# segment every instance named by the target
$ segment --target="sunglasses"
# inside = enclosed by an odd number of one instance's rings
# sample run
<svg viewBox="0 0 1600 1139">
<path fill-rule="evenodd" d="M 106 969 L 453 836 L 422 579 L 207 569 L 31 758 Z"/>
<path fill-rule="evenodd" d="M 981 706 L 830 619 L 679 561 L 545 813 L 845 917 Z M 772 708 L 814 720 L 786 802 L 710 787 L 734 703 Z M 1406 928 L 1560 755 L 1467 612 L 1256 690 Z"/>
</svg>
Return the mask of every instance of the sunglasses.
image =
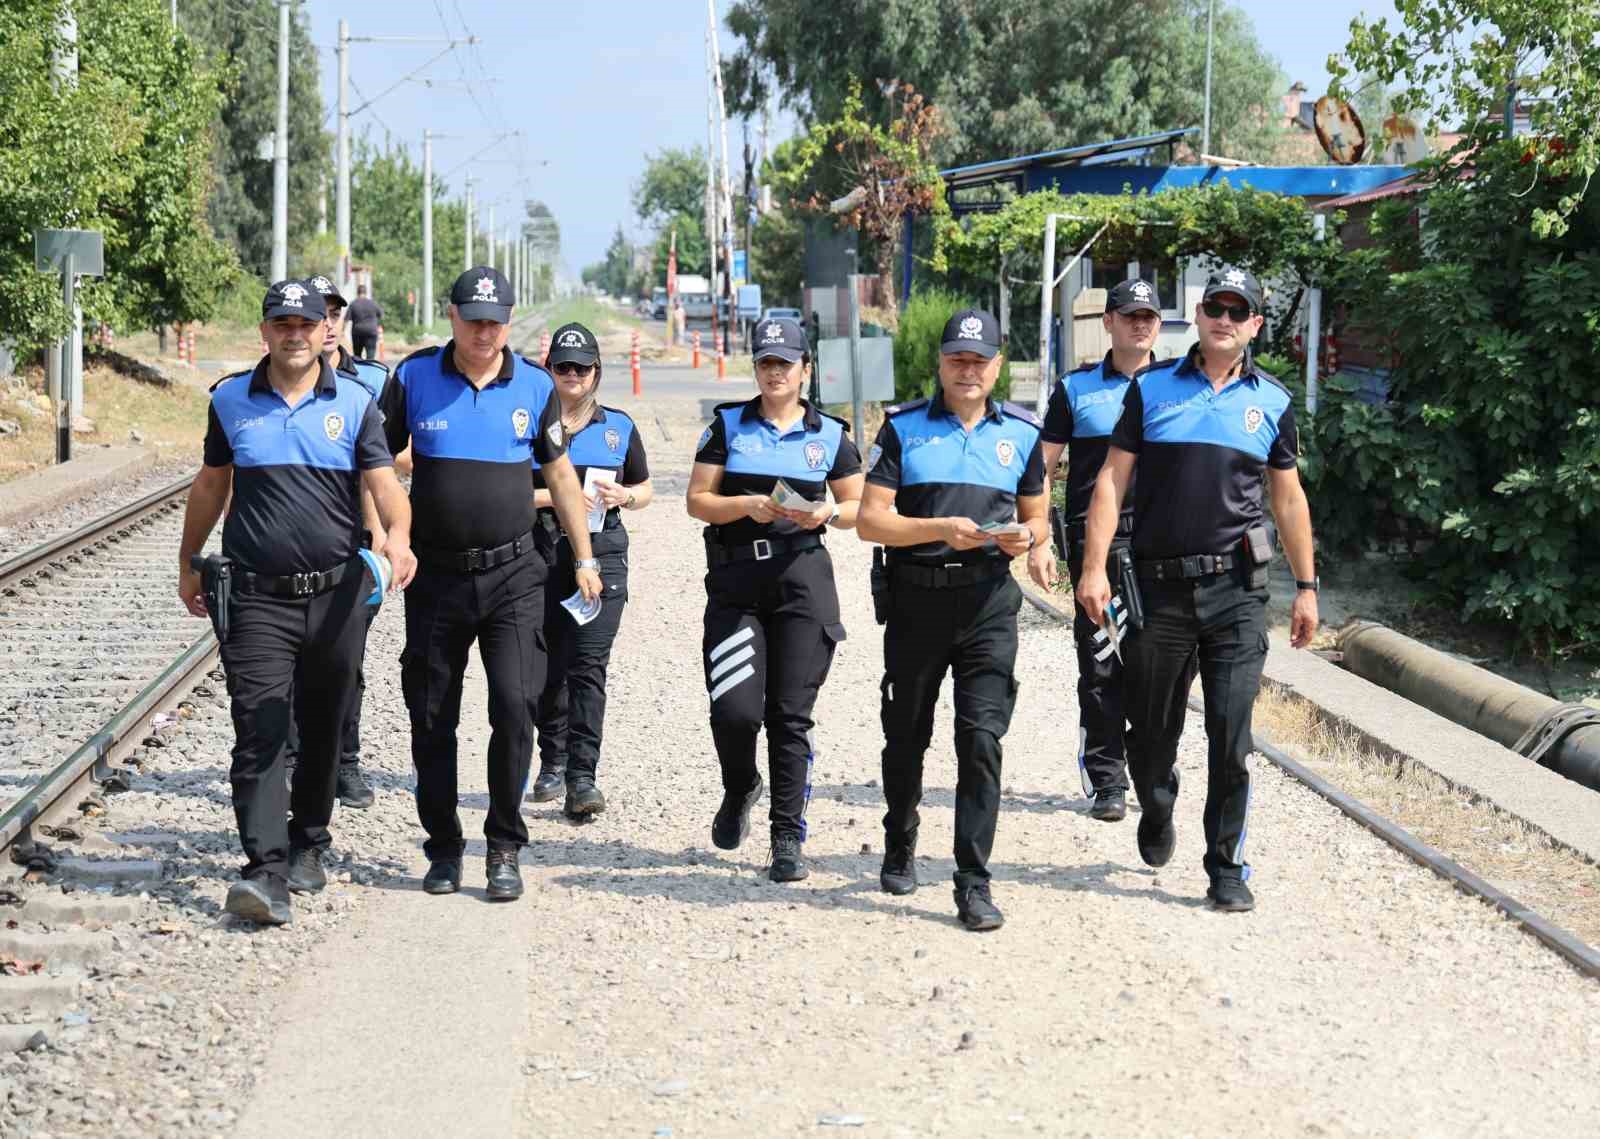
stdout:
<svg viewBox="0 0 1600 1139">
<path fill-rule="evenodd" d="M 593 371 L 593 365 L 583 365 L 571 362 L 563 362 L 555 365 L 553 370 L 558 375 L 566 376 L 570 375 L 577 376 L 586 376 Z"/>
<path fill-rule="evenodd" d="M 1219 319 L 1225 314 L 1235 323 L 1244 323 L 1252 314 L 1252 308 L 1247 304 L 1227 305 L 1215 300 L 1202 301 L 1201 308 L 1205 315 L 1212 319 Z"/>
</svg>

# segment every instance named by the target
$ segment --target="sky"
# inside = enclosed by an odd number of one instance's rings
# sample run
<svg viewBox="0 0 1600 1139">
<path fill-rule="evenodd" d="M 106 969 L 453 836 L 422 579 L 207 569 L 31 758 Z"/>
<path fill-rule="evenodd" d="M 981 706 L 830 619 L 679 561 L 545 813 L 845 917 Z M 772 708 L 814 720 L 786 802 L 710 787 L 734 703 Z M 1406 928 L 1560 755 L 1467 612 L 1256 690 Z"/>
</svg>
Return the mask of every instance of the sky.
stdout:
<svg viewBox="0 0 1600 1139">
<path fill-rule="evenodd" d="M 420 160 L 423 129 L 455 136 L 434 141 L 435 167 L 458 197 L 468 172 L 477 179 L 479 202 L 497 204 L 496 224 L 503 224 L 529 195 L 548 203 L 562 226 L 564 260 L 570 274 L 601 258 L 619 222 L 631 236 L 641 236 L 630 205 L 630 187 L 642 171 L 645 155 L 665 147 L 703 145 L 706 139 L 705 6 L 683 0 L 303 0 L 314 40 L 321 48 L 323 97 L 330 110 L 337 100 L 336 44 L 338 19 L 348 20 L 350 36 L 479 37 L 478 45 L 452 49 L 426 67 L 443 43 L 353 43 L 350 48 L 351 109 L 374 102 L 351 120 L 353 131 L 401 139 Z M 1304 81 L 1313 96 L 1326 90 L 1326 55 L 1344 45 L 1349 20 L 1359 11 L 1392 12 L 1392 0 L 1325 0 L 1316 6 L 1285 0 L 1241 0 L 1265 48 L 1281 62 L 1287 79 Z M 742 140 L 738 121 L 729 124 L 729 156 L 737 169 Z M 775 119 L 774 144 L 794 129 L 791 116 Z M 496 135 L 515 129 L 523 135 L 491 146 Z M 731 55 L 735 41 L 722 27 L 722 51 Z M 435 83 L 405 82 L 383 93 L 412 72 Z M 721 14 L 729 0 L 715 0 Z M 469 167 L 465 162 L 489 146 Z"/>
</svg>

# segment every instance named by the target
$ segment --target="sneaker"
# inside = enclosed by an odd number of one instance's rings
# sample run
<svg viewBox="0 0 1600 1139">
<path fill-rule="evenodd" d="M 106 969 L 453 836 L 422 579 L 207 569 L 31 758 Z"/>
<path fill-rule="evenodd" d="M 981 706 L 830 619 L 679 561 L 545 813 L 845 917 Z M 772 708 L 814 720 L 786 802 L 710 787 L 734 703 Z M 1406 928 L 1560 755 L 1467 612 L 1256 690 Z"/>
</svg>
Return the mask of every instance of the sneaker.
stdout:
<svg viewBox="0 0 1600 1139">
<path fill-rule="evenodd" d="M 327 878 L 322 863 L 323 852 L 321 848 L 310 847 L 291 851 L 286 885 L 288 890 L 295 893 L 317 893 L 324 889 L 327 883 Z"/>
<path fill-rule="evenodd" d="M 1118 787 L 1109 787 L 1096 790 L 1093 803 L 1088 813 L 1091 818 L 1103 821 L 1122 821 L 1126 816 L 1127 810 L 1125 789 Z"/>
<path fill-rule="evenodd" d="M 750 812 L 763 793 L 764 782 L 758 773 L 754 786 L 746 792 L 739 793 L 724 791 L 723 798 L 712 824 L 712 842 L 717 848 L 727 850 L 737 849 L 748 834 Z"/>
<path fill-rule="evenodd" d="M 1151 867 L 1165 866 L 1175 852 L 1176 832 L 1170 817 L 1163 819 L 1146 810 L 1140 819 L 1137 830 L 1137 845 L 1142 860 Z"/>
<path fill-rule="evenodd" d="M 288 889 L 283 878 L 268 874 L 252 879 L 245 879 L 235 883 L 228 890 L 224 907 L 227 912 L 261 925 L 283 925 L 292 922 L 292 911 Z"/>
<path fill-rule="evenodd" d="M 519 849 L 490 849 L 487 855 L 487 896 L 492 900 L 514 900 L 523 894 L 523 884 L 518 866 Z"/>
<path fill-rule="evenodd" d="M 1003 914 L 993 902 L 988 883 L 983 883 L 966 887 L 957 886 L 954 890 L 954 897 L 960 922 L 967 929 L 973 931 L 988 931 L 1000 928 L 1004 923 Z"/>
<path fill-rule="evenodd" d="M 340 764 L 337 775 L 337 798 L 343 806 L 353 809 L 365 809 L 371 807 L 375 800 L 375 794 L 369 782 L 356 764 Z"/>
<path fill-rule="evenodd" d="M 565 782 L 565 767 L 552 767 L 542 764 L 533 786 L 531 798 L 535 802 L 547 802 L 560 798 Z"/>
<path fill-rule="evenodd" d="M 773 837 L 769 858 L 769 880 L 776 882 L 788 882 L 802 880 L 809 876 L 809 870 L 803 857 L 801 840 L 795 835 L 783 834 Z"/>
<path fill-rule="evenodd" d="M 880 872 L 880 886 L 885 893 L 898 896 L 909 895 L 917 889 L 918 885 L 914 863 L 917 837 L 914 831 L 909 837 L 886 839 L 886 848 Z"/>
<path fill-rule="evenodd" d="M 425 893 L 436 895 L 452 894 L 459 891 L 462 877 L 462 863 L 460 857 L 446 857 L 432 860 L 423 881 L 423 889 Z"/>
<path fill-rule="evenodd" d="M 606 809 L 606 800 L 592 779 L 580 778 L 567 781 L 564 809 L 564 813 L 570 817 L 577 819 L 599 814 Z"/>
<path fill-rule="evenodd" d="M 1255 903 L 1252 893 L 1244 882 L 1238 878 L 1224 877 L 1213 881 L 1207 892 L 1207 898 L 1212 902 L 1215 909 L 1226 912 L 1246 912 L 1254 909 Z"/>
</svg>

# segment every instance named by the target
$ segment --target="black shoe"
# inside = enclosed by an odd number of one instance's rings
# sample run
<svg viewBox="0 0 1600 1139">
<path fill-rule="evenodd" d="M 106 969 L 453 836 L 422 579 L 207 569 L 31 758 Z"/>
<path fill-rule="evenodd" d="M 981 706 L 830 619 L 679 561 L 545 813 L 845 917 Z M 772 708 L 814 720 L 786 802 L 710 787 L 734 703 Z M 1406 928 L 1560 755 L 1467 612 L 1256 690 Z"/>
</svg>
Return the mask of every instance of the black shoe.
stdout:
<svg viewBox="0 0 1600 1139">
<path fill-rule="evenodd" d="M 754 786 L 744 793 L 736 793 L 725 790 L 722 802 L 714 818 L 712 826 L 712 841 L 716 847 L 726 850 L 737 849 L 749 832 L 749 818 L 751 810 L 763 793 L 764 783 L 759 774 Z"/>
<path fill-rule="evenodd" d="M 1090 817 L 1102 821 L 1122 821 L 1127 815 L 1126 795 L 1124 789 L 1116 787 L 1101 788 L 1095 792 L 1093 804 L 1088 812 Z"/>
<path fill-rule="evenodd" d="M 1146 810 L 1140 819 L 1137 830 L 1137 845 L 1142 860 L 1151 867 L 1160 867 L 1166 865 L 1175 850 L 1176 832 L 1170 817 L 1163 819 Z"/>
<path fill-rule="evenodd" d="M 436 895 L 452 894 L 460 890 L 462 874 L 462 863 L 460 857 L 445 857 L 432 860 L 423 881 L 423 889 L 425 893 Z"/>
<path fill-rule="evenodd" d="M 906 837 L 886 840 L 886 849 L 880 872 L 880 884 L 883 891 L 892 895 L 902 896 L 912 894 L 918 887 L 914 861 L 917 837 L 915 832 Z"/>
<path fill-rule="evenodd" d="M 1244 912 L 1253 910 L 1255 901 L 1252 893 L 1243 881 L 1237 878 L 1225 877 L 1214 880 L 1207 892 L 1207 897 L 1218 911 L 1233 912 Z"/>
<path fill-rule="evenodd" d="M 802 843 L 799 837 L 787 834 L 773 836 L 770 853 L 768 876 L 773 882 L 788 882 L 802 880 L 808 877 L 809 869 L 802 854 Z"/>
<path fill-rule="evenodd" d="M 565 814 L 574 818 L 581 818 L 598 814 L 605 810 L 606 804 L 605 798 L 592 779 L 580 778 L 567 782 L 564 809 Z"/>
<path fill-rule="evenodd" d="M 487 896 L 492 900 L 515 900 L 523 894 L 523 884 L 518 867 L 519 850 L 515 849 L 490 849 L 487 855 Z"/>
<path fill-rule="evenodd" d="M 292 911 L 288 889 L 283 879 L 270 874 L 261 877 L 241 880 L 229 888 L 224 907 L 227 912 L 262 925 L 283 925 L 292 922 Z"/>
<path fill-rule="evenodd" d="M 291 851 L 287 879 L 287 890 L 296 893 L 317 893 L 324 889 L 327 883 L 327 877 L 322 865 L 322 849 L 311 847 Z"/>
<path fill-rule="evenodd" d="M 353 809 L 365 809 L 371 807 L 375 800 L 374 790 L 356 764 L 341 764 L 338 770 L 337 781 L 337 798 L 343 806 Z"/>
<path fill-rule="evenodd" d="M 565 767 L 548 767 L 541 764 L 540 772 L 534 783 L 531 797 L 534 802 L 546 802 L 554 800 L 561 796 L 565 780 Z"/>
<path fill-rule="evenodd" d="M 1004 923 L 1003 914 L 993 902 L 988 883 L 964 887 L 956 886 L 954 896 L 960 922 L 966 929 L 974 931 L 988 931 L 1000 928 Z"/>
</svg>

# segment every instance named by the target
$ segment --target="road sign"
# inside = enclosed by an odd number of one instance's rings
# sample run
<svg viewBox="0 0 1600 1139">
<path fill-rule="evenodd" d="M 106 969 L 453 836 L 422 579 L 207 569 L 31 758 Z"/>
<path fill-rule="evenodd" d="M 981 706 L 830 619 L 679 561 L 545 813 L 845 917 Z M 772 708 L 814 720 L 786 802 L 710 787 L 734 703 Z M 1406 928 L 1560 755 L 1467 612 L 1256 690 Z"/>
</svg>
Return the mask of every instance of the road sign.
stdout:
<svg viewBox="0 0 1600 1139">
<path fill-rule="evenodd" d="M 824 403 L 851 403 L 853 394 L 851 375 L 851 345 L 848 337 L 822 339 L 818 344 L 817 368 L 819 373 L 821 398 Z M 888 337 L 869 337 L 859 340 L 862 372 L 861 383 L 861 399 L 868 401 L 893 401 L 894 394 L 893 339 Z"/>
<path fill-rule="evenodd" d="M 746 251 L 735 249 L 733 253 L 733 265 L 732 275 L 735 286 L 749 279 L 747 270 L 748 260 Z"/>
<path fill-rule="evenodd" d="M 36 270 L 62 272 L 70 256 L 72 273 L 83 276 L 104 276 L 103 239 L 100 231 L 68 229 L 41 229 L 35 231 Z"/>
<path fill-rule="evenodd" d="M 758 320 L 762 313 L 762 297 L 761 286 L 757 284 L 747 284 L 738 286 L 737 293 L 737 316 L 742 320 Z"/>
</svg>

